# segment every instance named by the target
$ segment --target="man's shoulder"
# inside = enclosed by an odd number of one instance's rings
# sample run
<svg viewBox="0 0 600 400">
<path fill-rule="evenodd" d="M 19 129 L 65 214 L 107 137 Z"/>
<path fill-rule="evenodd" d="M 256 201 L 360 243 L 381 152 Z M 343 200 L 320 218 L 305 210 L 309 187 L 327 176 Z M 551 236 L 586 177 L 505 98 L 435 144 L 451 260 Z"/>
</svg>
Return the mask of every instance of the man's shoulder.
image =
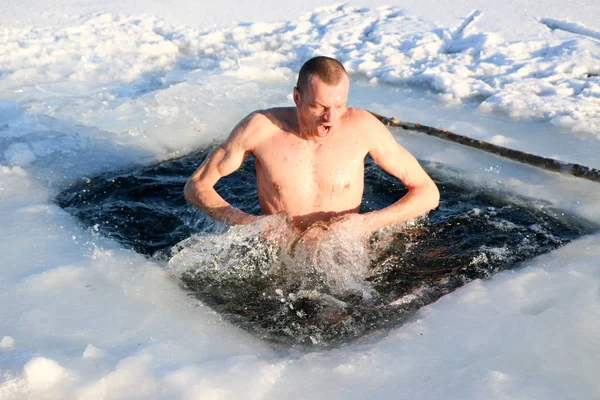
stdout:
<svg viewBox="0 0 600 400">
<path fill-rule="evenodd" d="M 289 119 L 293 117 L 293 108 L 270 108 L 272 109 L 258 110 L 251 113 L 240 121 L 232 133 L 231 140 L 241 144 L 245 148 L 254 148 L 260 143 L 271 138 L 276 134 L 282 130 L 282 127 L 289 123 Z"/>
<path fill-rule="evenodd" d="M 364 109 L 352 108 L 348 110 L 346 122 L 349 127 L 348 129 L 354 134 L 363 137 L 367 140 L 371 140 L 372 138 L 383 130 L 387 131 L 384 125 L 372 113 Z"/>
<path fill-rule="evenodd" d="M 346 121 L 348 127 L 347 131 L 356 141 L 360 146 L 366 148 L 369 152 L 378 147 L 383 146 L 391 146 L 398 143 L 392 137 L 391 133 L 388 129 L 377 117 L 367 110 L 363 109 L 353 109 L 349 109 L 348 117 Z"/>
</svg>

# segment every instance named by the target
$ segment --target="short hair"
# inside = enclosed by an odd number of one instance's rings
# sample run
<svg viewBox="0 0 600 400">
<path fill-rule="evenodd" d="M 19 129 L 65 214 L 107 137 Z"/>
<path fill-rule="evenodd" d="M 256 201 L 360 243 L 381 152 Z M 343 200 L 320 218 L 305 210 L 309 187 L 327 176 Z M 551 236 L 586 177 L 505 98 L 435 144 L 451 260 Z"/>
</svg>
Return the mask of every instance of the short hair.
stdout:
<svg viewBox="0 0 600 400">
<path fill-rule="evenodd" d="M 307 60 L 300 69 L 296 86 L 302 94 L 307 87 L 310 77 L 315 76 L 328 85 L 335 85 L 339 83 L 344 75 L 348 75 L 343 65 L 336 59 L 324 56 L 318 56 Z"/>
</svg>

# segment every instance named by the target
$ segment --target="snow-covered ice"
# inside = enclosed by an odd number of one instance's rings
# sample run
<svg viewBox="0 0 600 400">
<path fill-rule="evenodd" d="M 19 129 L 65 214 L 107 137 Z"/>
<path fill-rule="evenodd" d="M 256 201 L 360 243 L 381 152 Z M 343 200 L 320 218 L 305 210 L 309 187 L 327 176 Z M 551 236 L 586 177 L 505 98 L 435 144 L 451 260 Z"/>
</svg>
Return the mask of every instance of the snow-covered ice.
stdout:
<svg viewBox="0 0 600 400">
<path fill-rule="evenodd" d="M 585 237 L 487 281 L 475 281 L 418 312 L 411 321 L 374 340 L 369 338 L 335 349 L 307 353 L 275 349 L 227 323 L 201 303 L 190 300 L 159 262 L 142 257 L 84 226 L 53 202 L 55 195 L 72 180 L 133 164 L 145 164 L 187 153 L 228 133 L 236 121 L 253 109 L 289 104 L 295 73 L 304 60 L 320 53 L 341 59 L 353 76 L 350 104 L 409 121 L 439 126 L 474 138 L 600 169 L 600 5 L 590 2 L 573 5 L 561 0 L 545 0 L 525 8 L 518 2 L 436 2 L 428 0 L 409 5 L 389 5 L 382 1 L 318 7 L 318 2 L 278 2 L 267 0 L 242 6 L 233 1 L 211 5 L 181 0 L 172 5 L 156 1 L 107 2 L 100 7 L 89 1 L 6 0 L 0 7 L 0 318 L 0 399 L 201 398 L 366 398 L 455 399 L 506 398 L 531 399 L 600 398 L 600 335 L 600 235 Z M 394 131 L 399 141 L 421 159 L 451 166 L 449 173 L 470 184 L 533 198 L 600 224 L 600 185 L 546 172 L 413 133 Z"/>
</svg>

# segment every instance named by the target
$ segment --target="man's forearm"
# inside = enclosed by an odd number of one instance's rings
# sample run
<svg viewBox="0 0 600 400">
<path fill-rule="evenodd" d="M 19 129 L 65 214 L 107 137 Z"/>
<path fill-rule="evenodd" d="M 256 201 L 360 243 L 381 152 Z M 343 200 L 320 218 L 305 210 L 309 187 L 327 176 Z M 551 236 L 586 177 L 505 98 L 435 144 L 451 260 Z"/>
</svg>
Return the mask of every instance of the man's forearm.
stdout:
<svg viewBox="0 0 600 400">
<path fill-rule="evenodd" d="M 372 232 L 393 224 L 409 220 L 424 214 L 436 208 L 439 203 L 439 191 L 435 185 L 430 185 L 423 188 L 409 190 L 407 194 L 395 203 L 383 209 L 363 214 L 366 228 Z"/>
<path fill-rule="evenodd" d="M 226 222 L 229 225 L 243 225 L 251 223 L 257 219 L 257 217 L 253 215 L 247 213 L 232 206 L 228 204 L 227 206 L 219 207 L 214 207 L 203 209 L 204 212 L 212 217 L 212 218 Z"/>
<path fill-rule="evenodd" d="M 184 192 L 185 198 L 187 202 L 195 206 L 213 218 L 219 220 L 223 221 L 230 225 L 248 224 L 254 221 L 257 217 L 242 211 L 232 206 L 228 203 L 212 188 L 200 188 L 189 182 L 185 186 Z"/>
</svg>

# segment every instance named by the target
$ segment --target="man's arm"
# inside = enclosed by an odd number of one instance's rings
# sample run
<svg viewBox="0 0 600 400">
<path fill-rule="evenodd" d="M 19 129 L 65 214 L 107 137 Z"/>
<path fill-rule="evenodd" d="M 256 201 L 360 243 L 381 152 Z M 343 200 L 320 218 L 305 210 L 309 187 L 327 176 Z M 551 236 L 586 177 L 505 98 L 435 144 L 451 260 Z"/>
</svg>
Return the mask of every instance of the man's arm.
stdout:
<svg viewBox="0 0 600 400">
<path fill-rule="evenodd" d="M 204 162 L 187 181 L 184 190 L 185 200 L 197 207 L 212 217 L 232 225 L 251 223 L 258 218 L 233 207 L 220 196 L 213 187 L 219 179 L 236 171 L 242 164 L 252 150 L 253 134 L 260 129 L 260 123 L 256 120 L 261 118 L 261 115 L 253 113 L 242 120 L 234 129 L 226 141 L 212 152 L 208 156 Z"/>
<path fill-rule="evenodd" d="M 375 162 L 387 172 L 400 180 L 408 190 L 407 194 L 396 202 L 383 209 L 363 214 L 364 222 L 371 232 L 392 224 L 408 220 L 423 214 L 437 207 L 439 203 L 439 191 L 435 183 L 423 169 L 413 155 L 401 146 L 383 124 L 369 113 L 365 112 L 367 135 L 368 135 L 369 151 Z"/>
</svg>

